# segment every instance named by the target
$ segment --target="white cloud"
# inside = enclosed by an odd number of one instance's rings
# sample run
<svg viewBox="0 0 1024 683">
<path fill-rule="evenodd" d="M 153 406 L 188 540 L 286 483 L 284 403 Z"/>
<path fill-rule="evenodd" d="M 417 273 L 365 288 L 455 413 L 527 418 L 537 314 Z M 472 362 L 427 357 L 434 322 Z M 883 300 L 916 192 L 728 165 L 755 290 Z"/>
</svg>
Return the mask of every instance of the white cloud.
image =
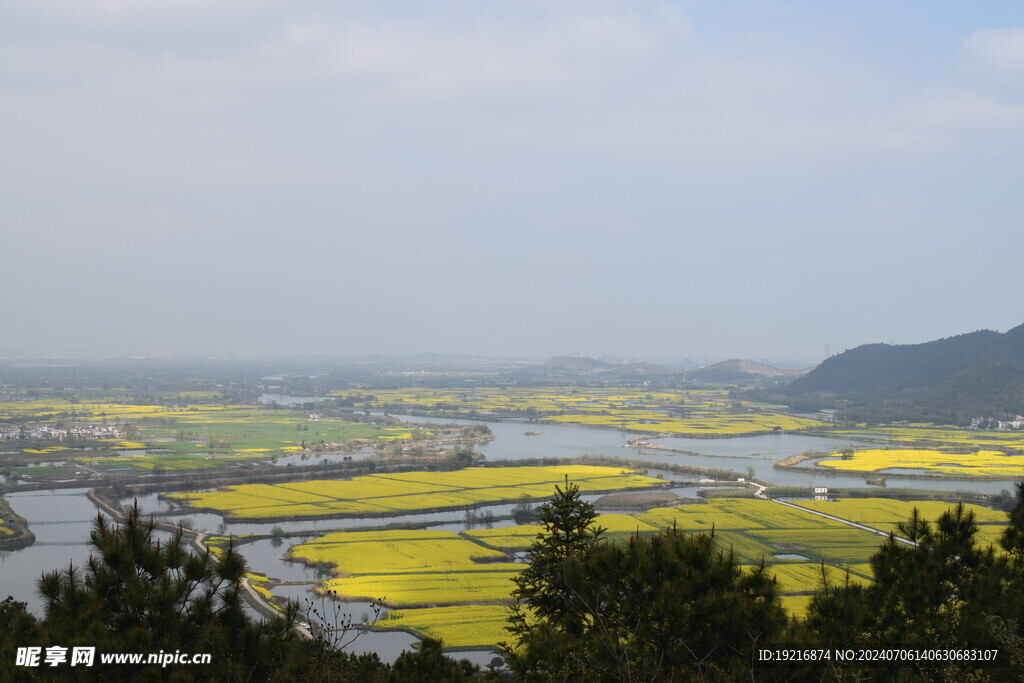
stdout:
<svg viewBox="0 0 1024 683">
<path fill-rule="evenodd" d="M 57 20 L 96 26 L 122 26 L 168 22 L 184 22 L 256 14 L 276 5 L 281 5 L 281 0 L 92 0 L 88 1 L 72 0 L 14 0 L 13 4 L 30 12 L 43 14 Z"/>
<path fill-rule="evenodd" d="M 918 109 L 885 98 L 885 77 L 862 64 L 833 55 L 814 60 L 777 54 L 742 54 L 704 44 L 677 7 L 667 3 L 648 13 L 611 2 L 534 5 L 534 12 L 429 12 L 416 16 L 387 16 L 343 9 L 311 15 L 304 8 L 264 19 L 243 40 L 196 52 L 176 34 L 164 50 L 136 44 L 109 45 L 82 37 L 71 43 L 14 45 L 0 60 L 0 75 L 25 84 L 34 94 L 7 92 L 8 115 L 0 114 L 0 123 L 39 122 L 24 147 L 45 147 L 46 137 L 65 137 L 81 148 L 82 159 L 127 157 L 154 177 L 200 175 L 214 181 L 286 176 L 322 178 L 341 166 L 373 164 L 372 156 L 309 155 L 311 140 L 345 149 L 357 138 L 362 150 L 387 150 L 396 144 L 388 134 L 446 131 L 465 146 L 486 146 L 488 163 L 505 151 L 534 150 L 553 157 L 598 158 L 721 168 L 782 158 L 791 160 L 935 146 L 937 134 L 946 134 L 954 116 L 934 113 L 926 128 Z M 131 3 L 110 2 L 111 14 L 131 15 Z M 176 2 L 143 3 L 154 11 L 171 11 Z M 376 127 L 383 113 L 391 130 Z M 36 155 L 42 169 L 52 165 L 44 156 Z M 213 3 L 228 12 L 233 0 Z"/>
<path fill-rule="evenodd" d="M 932 131 L 1003 134 L 1003 133 L 1024 131 L 1024 105 L 1001 101 L 987 95 L 971 92 L 959 92 L 921 100 L 915 104 L 909 116 L 910 122 L 915 122 Z"/>
<path fill-rule="evenodd" d="M 437 101 L 483 97 L 517 98 L 600 84 L 629 69 L 640 68 L 657 54 L 693 39 L 692 31 L 678 10 L 665 9 L 654 16 L 643 16 L 623 10 L 547 16 L 540 19 L 480 17 L 458 20 L 330 20 L 321 17 L 290 22 L 257 49 L 247 67 L 284 81 L 337 83 L 356 87 L 389 103 Z"/>
<path fill-rule="evenodd" d="M 964 45 L 967 51 L 981 61 L 983 65 L 1001 72 L 1024 74 L 1024 27 L 1014 27 L 1010 28 L 978 31 L 973 33 L 965 40 Z"/>
</svg>

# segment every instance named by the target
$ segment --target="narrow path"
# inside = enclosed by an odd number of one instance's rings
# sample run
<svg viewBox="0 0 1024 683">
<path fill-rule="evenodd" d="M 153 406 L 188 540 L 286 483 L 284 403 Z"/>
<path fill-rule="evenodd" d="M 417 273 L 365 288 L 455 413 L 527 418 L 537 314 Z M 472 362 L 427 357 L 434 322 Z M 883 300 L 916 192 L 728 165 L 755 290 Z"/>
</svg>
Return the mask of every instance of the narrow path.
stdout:
<svg viewBox="0 0 1024 683">
<path fill-rule="evenodd" d="M 258 613 L 267 617 L 273 617 L 281 613 L 252 588 L 247 579 L 243 577 L 241 584 L 243 588 L 243 599 Z M 209 534 L 204 531 L 184 528 L 185 535 L 190 536 L 189 543 L 194 550 L 202 555 L 209 551 L 204 542 Z M 86 495 L 92 502 L 110 515 L 118 522 L 123 521 L 124 513 L 95 494 L 90 490 Z M 302 623 L 298 623 L 293 627 L 302 636 L 306 638 L 312 638 L 314 634 Z M 165 530 L 175 531 L 179 526 L 157 521 L 156 527 Z"/>
<path fill-rule="evenodd" d="M 264 617 L 272 618 L 281 615 L 279 611 L 275 608 L 262 596 L 253 589 L 247 578 L 243 577 L 240 583 L 244 590 L 243 596 L 252 608 Z M 192 531 L 193 535 L 190 542 L 193 548 L 198 552 L 203 553 L 208 552 L 204 541 L 208 535 L 205 531 Z M 296 623 L 293 628 L 302 636 L 306 638 L 312 638 L 313 636 L 310 630 L 301 623 Z"/>
<path fill-rule="evenodd" d="M 779 504 L 807 513 L 842 523 L 855 528 L 871 532 L 873 534 L 888 538 L 890 534 L 855 522 L 822 512 L 802 507 L 788 502 L 775 499 L 768 499 Z M 894 536 L 897 541 L 904 544 L 916 547 L 916 543 L 898 536 Z"/>
</svg>

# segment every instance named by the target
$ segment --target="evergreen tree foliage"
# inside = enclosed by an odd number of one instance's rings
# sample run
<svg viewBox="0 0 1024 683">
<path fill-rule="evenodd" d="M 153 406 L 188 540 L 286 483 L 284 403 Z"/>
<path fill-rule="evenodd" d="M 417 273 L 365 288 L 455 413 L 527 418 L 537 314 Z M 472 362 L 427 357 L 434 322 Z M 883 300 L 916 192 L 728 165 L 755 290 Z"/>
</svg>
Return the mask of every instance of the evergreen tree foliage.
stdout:
<svg viewBox="0 0 1024 683">
<path fill-rule="evenodd" d="M 477 667 L 466 660 L 455 661 L 442 654 L 442 641 L 432 638 L 421 641 L 418 653 L 404 652 L 395 661 L 386 680 L 390 683 L 436 683 L 440 681 L 454 683 L 471 680 L 478 671 Z"/>
<path fill-rule="evenodd" d="M 575 580 L 579 573 L 581 562 L 605 530 L 595 525 L 597 514 L 593 506 L 581 499 L 579 487 L 566 479 L 565 488 L 556 486 L 556 493 L 552 500 L 538 507 L 537 519 L 544 529 L 530 549 L 527 567 L 514 580 L 516 587 L 511 595 L 519 602 L 512 609 L 512 633 L 518 637 L 532 633 L 534 619 L 545 620 L 575 635 L 580 634 L 582 605 L 575 599 Z"/>
<path fill-rule="evenodd" d="M 1024 572 L 1024 480 L 1015 485 L 1015 499 L 1013 507 L 1008 511 L 1008 526 L 1004 531 L 1000 543 L 1002 547 L 1020 567 Z"/>
<path fill-rule="evenodd" d="M 153 664 L 63 667 L 58 670 L 36 667 L 0 668 L 0 680 L 52 680 L 57 673 L 62 680 L 85 680 L 312 681 L 361 681 L 418 680 L 404 675 L 417 669 L 437 674 L 432 680 L 461 680 L 478 670 L 471 663 L 443 657 L 438 641 L 427 644 L 420 652 L 402 654 L 402 671 L 397 673 L 375 655 L 351 655 L 335 649 L 335 636 L 323 629 L 312 639 L 302 637 L 295 628 L 299 608 L 292 603 L 280 617 L 261 621 L 250 618 L 243 604 L 245 561 L 230 542 L 221 555 L 189 552 L 181 528 L 165 542 L 155 538 L 155 522 L 144 520 L 135 505 L 119 526 L 98 515 L 90 538 L 95 551 L 83 568 L 73 566 L 44 574 L 38 584 L 46 615 L 40 621 L 26 611 L 24 604 L 9 599 L 0 604 L 0 643 L 5 657 L 20 647 L 96 647 L 96 653 L 210 653 L 211 664 L 164 667 Z"/>
<path fill-rule="evenodd" d="M 1013 646 L 1020 647 L 1024 634 L 1018 617 L 1024 613 L 1024 563 L 1014 554 L 1024 529 L 1024 485 L 1017 485 L 1017 503 L 1001 542 L 1010 555 L 1000 553 L 993 547 L 979 545 L 974 515 L 961 504 L 945 512 L 934 523 L 923 519 L 916 508 L 908 521 L 899 525 L 900 535 L 913 543 L 903 543 L 891 535 L 871 559 L 875 581 L 870 585 L 825 586 L 812 600 L 806 619 L 800 628 L 800 639 L 834 647 L 845 647 L 998 648 L 1002 644 L 1008 653 Z M 918 663 L 909 667 L 917 677 L 961 678 L 977 669 L 971 662 Z M 1015 665 L 1009 654 L 991 674 L 995 681 L 1012 674 Z"/>
<path fill-rule="evenodd" d="M 594 507 L 580 500 L 577 487 L 567 484 L 540 510 L 545 529 L 530 550 L 528 568 L 518 580 L 514 596 L 520 602 L 511 610 L 509 629 L 516 641 L 506 646 L 506 656 L 517 678 L 535 680 L 590 678 L 597 680 L 683 680 L 695 677 L 732 675 L 726 672 L 749 670 L 754 649 L 781 636 L 787 619 L 779 604 L 775 581 L 762 566 L 752 570 L 741 570 L 732 554 L 716 546 L 713 535 L 690 536 L 673 528 L 656 535 L 635 535 L 621 544 L 605 540 L 594 523 Z"/>
</svg>

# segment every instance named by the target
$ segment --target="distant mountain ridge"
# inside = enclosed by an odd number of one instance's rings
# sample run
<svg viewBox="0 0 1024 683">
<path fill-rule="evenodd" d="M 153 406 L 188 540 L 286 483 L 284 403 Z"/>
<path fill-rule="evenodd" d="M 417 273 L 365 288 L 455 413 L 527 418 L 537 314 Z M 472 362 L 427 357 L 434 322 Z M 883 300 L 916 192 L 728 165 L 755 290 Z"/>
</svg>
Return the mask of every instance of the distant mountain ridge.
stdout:
<svg viewBox="0 0 1024 683">
<path fill-rule="evenodd" d="M 678 370 L 667 366 L 650 363 L 610 363 L 587 357 L 565 356 L 559 356 L 551 359 L 542 365 L 539 370 L 542 374 L 557 375 L 588 376 L 598 376 L 609 379 L 656 377 L 678 374 Z"/>
<path fill-rule="evenodd" d="M 781 391 L 793 400 L 834 399 L 859 403 L 864 416 L 877 415 L 892 419 L 943 418 L 947 421 L 958 421 L 967 416 L 994 416 L 1024 414 L 1024 324 L 1003 333 L 983 330 L 913 345 L 866 344 L 827 359 L 812 371 L 792 382 Z"/>
<path fill-rule="evenodd" d="M 653 363 L 611 363 L 588 357 L 560 356 L 551 359 L 537 369 L 541 374 L 552 375 L 565 375 L 579 377 L 593 377 L 610 380 L 664 377 L 685 374 L 681 369 Z M 751 361 L 732 359 L 694 370 L 685 371 L 686 380 L 729 383 L 738 382 L 759 382 L 769 379 L 794 377 L 805 372 L 801 370 L 783 370 L 767 365 Z"/>
<path fill-rule="evenodd" d="M 762 363 L 746 360 L 732 359 L 688 372 L 689 377 L 714 382 L 730 382 L 754 380 L 768 378 L 775 378 L 796 377 L 806 372 L 806 370 L 784 370 Z"/>
</svg>

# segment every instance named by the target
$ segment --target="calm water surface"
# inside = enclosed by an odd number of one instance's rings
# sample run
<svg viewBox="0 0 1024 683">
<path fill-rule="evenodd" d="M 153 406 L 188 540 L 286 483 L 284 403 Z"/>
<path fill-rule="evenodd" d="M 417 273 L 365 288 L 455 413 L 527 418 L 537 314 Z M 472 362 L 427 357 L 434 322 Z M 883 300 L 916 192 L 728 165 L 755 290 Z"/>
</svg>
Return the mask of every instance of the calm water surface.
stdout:
<svg viewBox="0 0 1024 683">
<path fill-rule="evenodd" d="M 638 434 L 565 425 L 487 422 L 496 439 L 477 448 L 489 460 L 521 460 L 537 458 L 569 459 L 589 455 L 730 470 L 746 476 L 750 467 L 757 478 L 780 485 L 807 487 L 826 485 L 838 487 L 864 487 L 864 476 L 808 471 L 795 472 L 774 470 L 771 464 L 785 457 L 809 451 L 835 451 L 858 441 L 786 434 L 719 439 L 662 438 L 651 443 L 696 454 L 692 455 L 666 452 L 656 448 L 640 449 L 626 447 L 625 442 Z M 73 564 L 82 565 L 89 556 L 88 536 L 98 509 L 85 497 L 85 488 L 8 494 L 13 509 L 27 519 L 38 540 L 33 546 L 17 551 L 0 552 L 0 599 L 9 594 L 27 603 L 32 611 L 40 615 L 43 605 L 35 593 L 35 584 L 41 573 Z M 234 535 L 267 534 L 276 525 L 287 533 L 312 532 L 379 526 L 400 522 L 430 525 L 434 528 L 458 532 L 468 527 L 464 510 L 390 517 L 270 523 L 227 523 L 217 515 L 176 510 L 153 494 L 138 498 L 143 511 L 174 514 L 159 517 L 160 521 L 187 520 L 191 528 Z M 290 544 L 301 542 L 304 537 L 285 538 L 278 546 L 268 539 L 244 544 L 239 548 L 253 570 L 296 585 L 277 586 L 274 594 L 299 600 L 311 598 L 310 587 L 320 580 L 315 570 L 283 559 Z M 377 652 L 384 660 L 391 660 L 418 640 L 407 633 L 371 633 L 361 636 L 349 649 L 354 652 Z M 977 482 L 966 480 L 920 480 L 892 478 L 889 483 L 892 487 L 940 490 L 972 490 L 993 494 L 1011 487 L 1011 481 Z M 699 489 L 687 476 L 651 469 L 650 476 L 662 476 L 675 483 L 670 490 L 682 497 L 693 498 Z M 480 421 L 394 416 L 413 423 L 476 424 Z M 479 514 L 510 515 L 514 504 L 481 507 Z M 358 620 L 369 605 L 357 603 L 344 606 Z M 494 654 L 476 652 L 466 656 L 485 666 Z M 513 524 L 511 520 L 494 521 L 493 526 Z M 283 465 L 297 456 L 277 459 Z M 309 397 L 294 397 L 297 403 Z M 528 436 L 527 431 L 541 434 Z"/>
</svg>

